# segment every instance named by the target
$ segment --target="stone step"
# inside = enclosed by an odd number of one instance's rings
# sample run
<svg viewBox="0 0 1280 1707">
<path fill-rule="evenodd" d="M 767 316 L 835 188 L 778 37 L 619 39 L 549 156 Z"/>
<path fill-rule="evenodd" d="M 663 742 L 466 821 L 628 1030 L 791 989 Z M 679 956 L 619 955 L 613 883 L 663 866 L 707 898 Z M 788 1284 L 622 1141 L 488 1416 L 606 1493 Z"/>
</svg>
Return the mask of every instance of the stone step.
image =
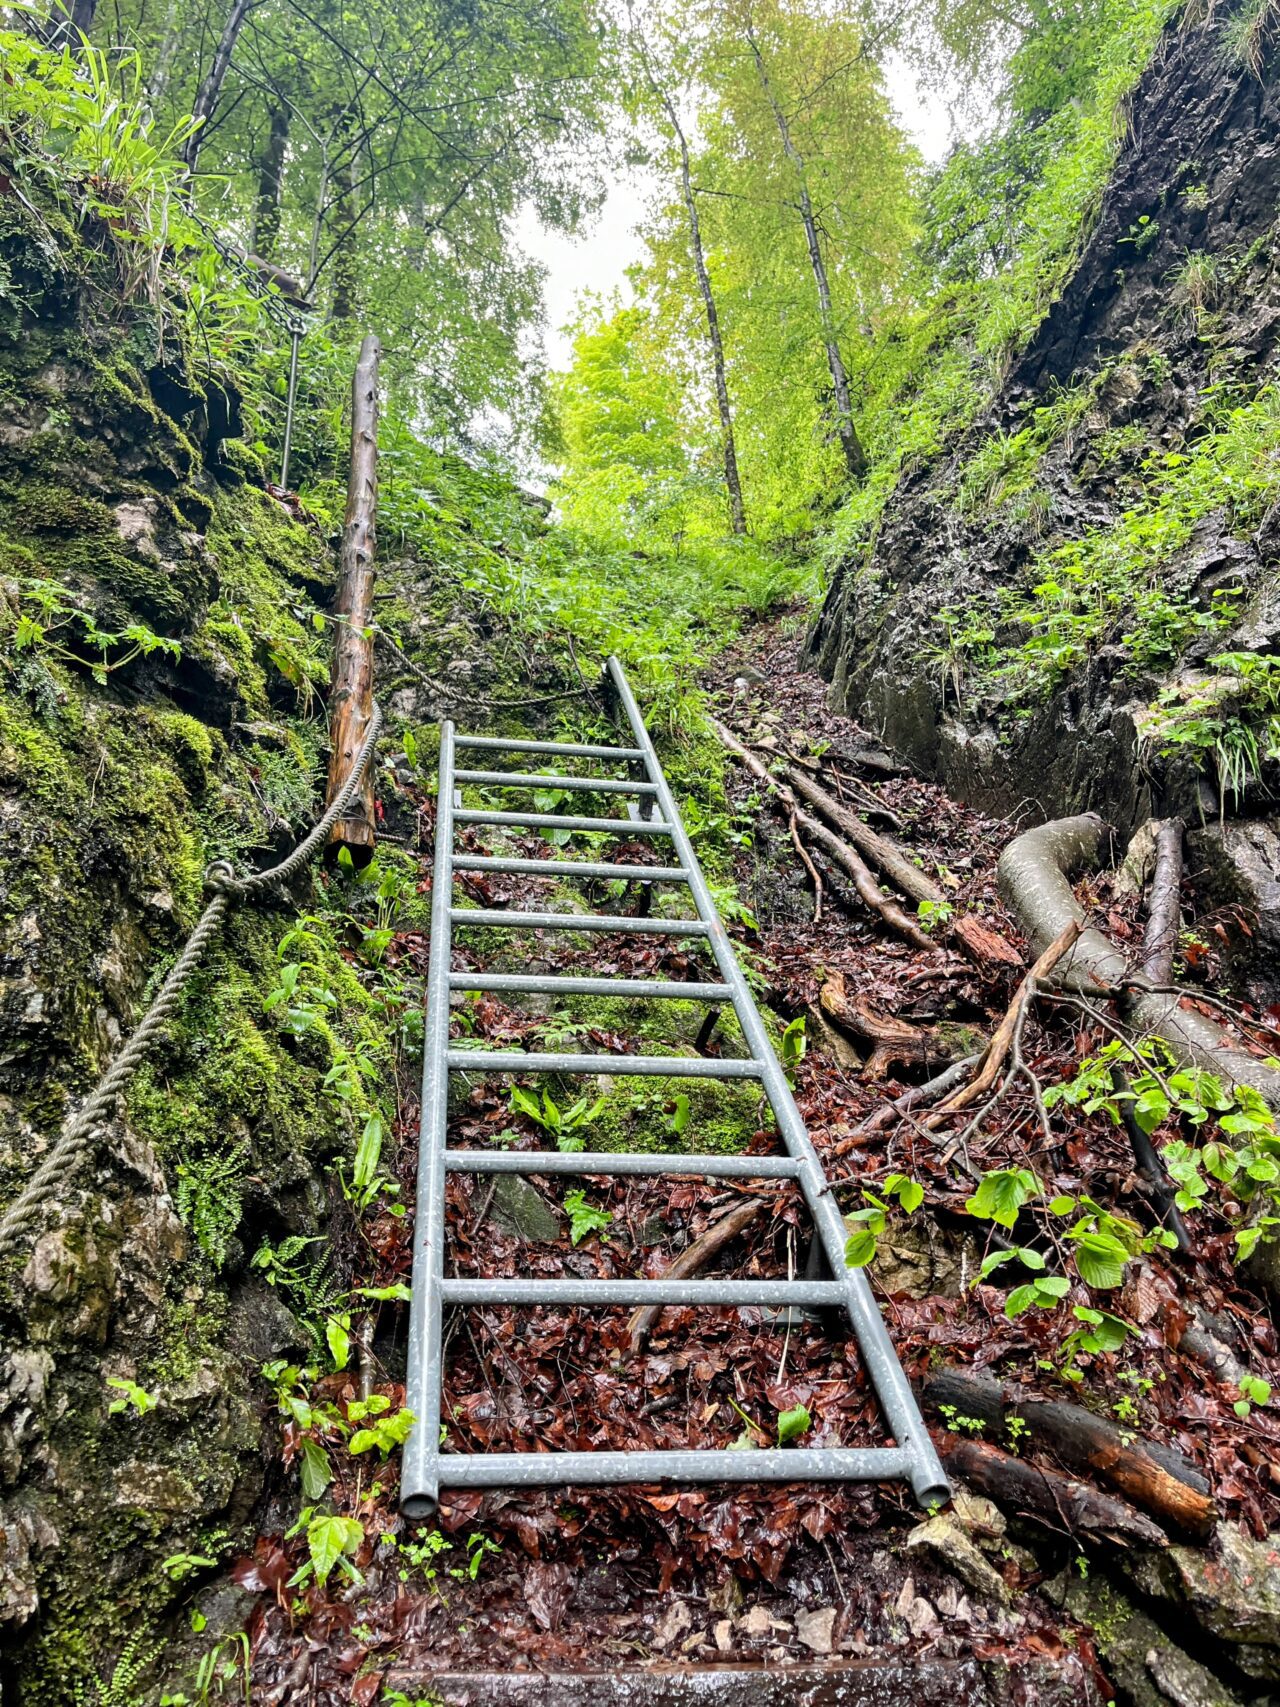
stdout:
<svg viewBox="0 0 1280 1707">
<path fill-rule="evenodd" d="M 412 1699 L 423 1694 L 444 1707 L 1014 1707 L 1015 1703 L 1035 1702 L 1037 1707 L 1102 1707 L 1102 1695 L 1080 1664 L 1009 1654 L 989 1661 L 881 1659 L 769 1668 L 760 1666 L 632 1667 L 602 1672 L 433 1672 L 427 1669 L 400 1668 L 385 1679 L 386 1688 L 401 1690 Z"/>
</svg>

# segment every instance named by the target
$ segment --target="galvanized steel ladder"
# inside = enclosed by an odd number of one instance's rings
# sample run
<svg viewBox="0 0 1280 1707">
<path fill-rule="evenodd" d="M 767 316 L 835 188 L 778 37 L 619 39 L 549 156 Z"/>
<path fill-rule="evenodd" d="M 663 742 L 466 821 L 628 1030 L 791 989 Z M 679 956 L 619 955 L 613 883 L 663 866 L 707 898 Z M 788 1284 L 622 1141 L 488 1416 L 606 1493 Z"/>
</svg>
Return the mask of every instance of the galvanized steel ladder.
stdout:
<svg viewBox="0 0 1280 1707">
<path fill-rule="evenodd" d="M 417 1419 L 404 1451 L 400 1505 L 409 1517 L 429 1516 L 444 1489 L 649 1483 L 907 1479 L 922 1506 L 948 1499 L 949 1486 L 862 1270 L 845 1267 L 845 1225 L 699 866 L 622 667 L 611 657 L 605 678 L 634 735 L 634 746 L 612 747 L 459 735 L 448 721 L 442 725 L 406 1403 Z M 470 1455 L 442 1452 L 443 1308 L 485 1305 L 839 1306 L 846 1311 L 896 1445 L 876 1448 L 491 1453 Z M 807 1203 L 833 1280 L 455 1279 L 445 1273 L 445 1183 L 449 1172 L 586 1176 L 667 1175 L 796 1181 Z M 772 1106 L 788 1154 L 782 1157 L 594 1153 L 460 1151 L 447 1149 L 447 1085 L 453 1072 L 592 1074 L 755 1080 Z M 747 1059 L 507 1052 L 450 1047 L 450 993 L 457 990 L 669 999 L 732 1004 L 750 1053 Z M 452 931 L 466 926 L 638 933 L 695 939 L 710 948 L 724 982 L 710 983 L 452 972 Z M 697 920 L 454 908 L 452 890 L 456 871 L 516 872 L 562 879 L 594 877 L 686 885 L 696 906 Z M 644 866 L 481 856 L 454 850 L 454 826 L 467 824 L 619 832 L 670 839 L 676 863 Z M 637 796 L 639 812 L 629 820 L 458 808 L 454 792 L 458 784 Z M 455 769 L 455 749 L 614 760 L 633 775 L 610 778 Z"/>
</svg>

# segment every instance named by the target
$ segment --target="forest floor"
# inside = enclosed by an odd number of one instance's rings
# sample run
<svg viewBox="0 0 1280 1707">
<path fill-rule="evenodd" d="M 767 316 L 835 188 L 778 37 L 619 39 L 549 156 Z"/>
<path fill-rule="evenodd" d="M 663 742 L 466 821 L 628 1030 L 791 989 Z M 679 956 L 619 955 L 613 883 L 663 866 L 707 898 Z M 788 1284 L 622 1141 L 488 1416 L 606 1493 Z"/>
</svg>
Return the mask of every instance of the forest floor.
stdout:
<svg viewBox="0 0 1280 1707">
<path fill-rule="evenodd" d="M 408 1524 L 396 1511 L 394 1460 L 380 1470 L 366 1458 L 339 1469 L 333 1501 L 364 1525 L 358 1583 L 286 1587 L 306 1555 L 302 1537 L 286 1538 L 298 1499 L 282 1466 L 255 1550 L 233 1573 L 257 1597 L 250 1623 L 255 1703 L 372 1704 L 394 1682 L 411 1699 L 478 1700 L 466 1676 L 672 1665 L 796 1667 L 868 1658 L 979 1663 L 1041 1677 L 1019 1700 L 1108 1700 L 1113 1693 L 1088 1627 L 1071 1616 L 1069 1585 L 1111 1565 L 1133 1536 L 1077 1533 L 1072 1511 L 1047 1517 L 967 1495 L 942 1519 L 923 1520 L 904 1485 L 645 1487 L 447 1494 L 437 1524 Z M 938 1059 L 863 1064 L 868 1047 L 824 1014 L 822 994 L 835 975 L 869 1007 L 923 1031 L 986 1037 L 1005 1014 L 1024 968 L 1011 962 L 977 965 L 940 931 L 927 949 L 896 939 L 811 846 L 824 883 L 821 916 L 786 822 L 736 764 L 728 774 L 743 919 L 732 926 L 779 1028 L 808 1016 L 795 1094 L 846 1211 L 866 1206 L 863 1190 L 899 1173 L 925 1187 L 921 1211 L 891 1215 L 871 1277 L 900 1357 L 917 1392 L 942 1368 L 993 1372 L 1020 1397 L 1066 1400 L 1188 1460 L 1208 1483 L 1215 1513 L 1261 1538 L 1280 1518 L 1280 1428 L 1264 1410 L 1237 1415 L 1238 1390 L 1177 1349 L 1193 1302 L 1253 1371 L 1276 1378 L 1276 1338 L 1269 1314 L 1232 1265 L 1227 1230 L 1198 1231 L 1191 1254 L 1159 1252 L 1143 1262 L 1110 1306 L 1131 1328 L 1123 1353 L 1076 1356 L 1081 1382 L 1060 1375 L 1072 1299 L 1008 1318 L 1005 1292 L 974 1282 L 995 1230 L 965 1213 L 976 1175 L 995 1167 L 1031 1167 L 1047 1184 L 1149 1225 L 1153 1214 L 1123 1128 L 1060 1102 L 1046 1143 L 1030 1085 L 1012 1090 L 975 1131 L 958 1115 L 932 1130 L 910 1112 L 885 1118 L 887 1102 L 937 1072 Z M 773 1445 L 779 1414 L 803 1405 L 812 1420 L 804 1445 L 883 1443 L 884 1429 L 852 1339 L 809 1320 L 785 1326 L 758 1310 L 667 1309 L 634 1352 L 625 1311 L 486 1309 L 450 1322 L 444 1416 L 453 1451 Z M 803 1267 L 808 1236 L 802 1203 L 790 1185 L 647 1179 L 537 1181 L 549 1237 L 531 1238 L 494 1216 L 491 1184 L 452 1174 L 446 1213 L 456 1272 L 481 1275 L 652 1275 L 747 1196 L 766 1200 L 712 1270 L 747 1278 Z M 953 897 L 1021 953 L 1023 944 L 995 894 L 994 861 L 1013 833 L 895 766 L 867 768 L 873 737 L 827 709 L 823 682 L 799 668 L 794 624 L 765 625 L 714 664 L 707 683 L 721 718 L 766 758 L 789 752 L 892 834 Z M 687 979 L 715 976 L 678 938 L 542 935 L 515 961 L 486 934 L 472 951 L 461 935 L 454 965 Z M 722 1111 L 610 1080 L 590 1090 L 612 1106 L 583 1130 L 589 1147 L 716 1148 L 730 1128 Z M 384 1288 L 409 1279 L 412 1217 L 366 1217 L 358 1234 L 340 1206 L 334 1229 L 356 1284 Z M 1028 1016 L 1021 1051 L 1041 1086 L 1063 1081 L 1106 1037 L 1084 1015 L 1039 1004 Z M 451 1144 L 477 1147 L 512 1131 L 521 1150 L 551 1141 L 508 1103 L 508 1083 L 477 1077 L 453 1109 Z M 459 1024 L 487 1045 L 546 1047 L 558 1024 L 545 1010 L 470 997 Z M 933 1405 L 929 1419 L 945 1457 L 972 1446 L 1050 1470 L 1063 1467 L 1047 1447 Z M 637 1003 L 565 1022 L 597 1052 L 654 1052 Z M 384 1307 L 374 1345 L 373 1390 L 403 1404 L 403 1311 Z M 471 874 L 465 889 L 486 908 L 547 905 L 546 879 Z M 1084 897 L 1120 943 L 1136 939 L 1140 902 L 1097 881 Z M 400 1107 L 398 1178 L 411 1205 L 416 1157 L 417 1087 L 405 1085 Z M 763 1104 L 744 1115 L 741 1092 L 725 1089 L 749 1150 L 776 1149 Z M 417 820 L 424 892 L 430 886 L 431 798 L 406 781 L 404 807 Z M 570 1242 L 564 1195 L 578 1186 L 606 1223 Z M 426 975 L 427 939 L 401 932 L 387 952 L 402 973 Z M 359 1396 L 358 1375 L 332 1375 L 315 1392 L 343 1407 Z M 667 1005 L 688 1049 L 701 1012 Z M 285 1424 L 283 1465 L 297 1458 L 300 1434 Z M 648 857 L 635 841 L 611 848 L 613 860 Z M 735 1051 L 727 1028 L 700 1047 Z M 554 852 L 524 835 L 520 853 Z M 1211 947 L 1196 974 L 1213 981 Z"/>
</svg>

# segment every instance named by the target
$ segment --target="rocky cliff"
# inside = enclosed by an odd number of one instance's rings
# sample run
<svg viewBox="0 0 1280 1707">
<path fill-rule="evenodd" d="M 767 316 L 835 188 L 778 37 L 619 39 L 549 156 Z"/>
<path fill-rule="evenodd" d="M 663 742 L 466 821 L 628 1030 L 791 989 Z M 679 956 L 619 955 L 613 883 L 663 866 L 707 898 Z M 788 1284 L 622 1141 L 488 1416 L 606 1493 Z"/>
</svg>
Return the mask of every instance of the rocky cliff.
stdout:
<svg viewBox="0 0 1280 1707">
<path fill-rule="evenodd" d="M 961 797 L 997 811 L 1043 817 L 1095 808 L 1125 836 L 1153 813 L 1180 812 L 1201 829 L 1196 840 L 1219 899 L 1241 899 L 1262 919 L 1252 964 L 1261 987 L 1275 988 L 1259 967 L 1280 943 L 1280 826 L 1270 813 L 1277 755 L 1266 695 L 1253 722 L 1240 709 L 1239 679 L 1224 680 L 1207 660 L 1237 653 L 1267 660 L 1280 650 L 1276 355 L 1280 340 L 1280 285 L 1275 242 L 1280 180 L 1280 87 L 1263 6 L 1198 22 L 1186 13 L 1169 25 L 1132 98 L 1126 133 L 1099 210 L 1070 278 L 1025 347 L 1010 356 L 988 407 L 967 431 L 903 473 L 870 550 L 840 565 L 810 644 L 832 686 L 834 698 Z M 1235 735 L 1247 751 L 1238 773 L 1225 746 Z"/>
</svg>

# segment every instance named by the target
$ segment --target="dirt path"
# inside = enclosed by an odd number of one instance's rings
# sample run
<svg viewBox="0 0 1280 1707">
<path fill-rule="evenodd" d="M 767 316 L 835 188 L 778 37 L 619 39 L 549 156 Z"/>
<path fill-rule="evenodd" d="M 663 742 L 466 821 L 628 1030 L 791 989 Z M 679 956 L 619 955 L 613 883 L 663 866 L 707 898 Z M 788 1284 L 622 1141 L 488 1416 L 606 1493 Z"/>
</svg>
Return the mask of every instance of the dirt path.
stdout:
<svg viewBox="0 0 1280 1707">
<path fill-rule="evenodd" d="M 408 1525 L 395 1513 L 395 1458 L 383 1467 L 354 1459 L 330 1492 L 364 1527 L 359 1584 L 286 1588 L 305 1551 L 282 1534 L 297 1497 L 286 1492 L 237 1580 L 259 1595 L 251 1624 L 257 1702 L 372 1703 L 388 1675 L 417 1690 L 426 1675 L 619 1668 L 658 1660 L 777 1668 L 872 1655 L 1049 1668 L 1067 1700 L 1102 1690 L 1089 1637 L 1041 1587 L 1085 1555 L 1067 1523 L 1015 1536 L 985 1501 L 923 1528 L 904 1488 L 822 1486 L 542 1491 L 448 1496 L 438 1525 Z M 734 929 L 781 1029 L 806 1017 L 797 1099 L 848 1211 L 867 1207 L 864 1190 L 897 1173 L 925 1186 L 925 1209 L 891 1218 L 872 1276 L 912 1383 L 943 1363 L 998 1371 L 1013 1386 L 1061 1397 L 1059 1310 L 1030 1309 L 1010 1320 L 1002 1293 L 972 1284 L 993 1232 L 964 1213 L 974 1176 L 993 1166 L 1031 1166 L 1055 1189 L 1083 1191 L 1134 1216 L 1145 1215 L 1124 1133 L 1063 1106 L 1047 1144 L 1029 1094 L 1012 1096 L 967 1140 L 902 1116 L 859 1130 L 939 1062 L 889 1058 L 880 1077 L 859 1066 L 869 1047 L 824 1014 L 822 992 L 838 974 L 846 992 L 957 1056 L 979 1046 L 1006 1008 L 1021 967 L 979 967 L 944 941 L 923 951 L 894 939 L 829 868 L 816 924 L 813 885 L 787 829 L 751 777 L 731 766 L 727 810 L 743 916 Z M 812 1422 L 804 1444 L 877 1444 L 884 1434 L 852 1342 L 809 1321 L 784 1326 L 759 1311 L 664 1310 L 642 1350 L 631 1351 L 626 1312 L 485 1310 L 452 1323 L 443 1415 L 458 1451 L 773 1445 L 779 1414 L 803 1406 Z M 933 786 L 866 761 L 873 738 L 825 709 L 823 683 L 795 670 L 795 638 L 774 627 L 719 663 L 710 685 L 721 714 L 761 749 L 821 765 L 827 784 L 896 835 L 953 899 L 1016 945 L 1018 935 L 994 896 L 993 864 L 1011 829 L 963 809 Z M 540 1181 L 534 1196 L 496 1201 L 489 1183 L 451 1175 L 448 1229 L 459 1274 L 656 1274 L 747 1194 L 701 1180 Z M 1221 1506 L 1261 1533 L 1276 1518 L 1280 1430 L 1260 1413 L 1242 1423 L 1226 1390 L 1176 1352 L 1169 1288 L 1156 1278 L 1127 1287 L 1116 1308 L 1134 1327 L 1123 1357 L 1085 1358 L 1091 1404 L 1186 1454 L 1209 1475 Z M 689 1098 L 616 1078 L 588 1088 L 588 1147 L 771 1148 L 764 1112 L 750 1090 L 720 1084 Z M 601 1052 L 645 1049 L 640 1004 L 597 1003 L 561 1015 L 478 996 L 459 1011 L 465 1035 L 492 1044 L 538 1047 L 570 1035 Z M 548 935 L 524 946 L 542 968 L 695 980 L 708 972 L 678 940 Z M 1176 1275 L 1263 1364 L 1276 1347 L 1269 1320 L 1211 1239 Z M 807 1232 L 800 1203 L 785 1184 L 715 1261 L 738 1277 L 804 1266 Z M 450 1142 L 545 1147 L 555 1138 L 511 1105 L 506 1082 L 475 1079 L 454 1105 Z M 409 1218 L 368 1220 L 351 1254 L 356 1283 L 384 1288 L 409 1278 Z M 1098 1039 L 1069 1024 L 1031 1019 L 1025 1056 L 1043 1084 L 1063 1078 Z M 396 1408 L 403 1402 L 404 1308 L 382 1306 L 373 1347 L 372 1386 Z M 482 907 L 527 906 L 548 899 L 544 879 L 478 877 L 468 886 Z M 411 1203 L 418 1109 L 408 1086 L 401 1105 L 399 1177 Z M 402 974 L 425 974 L 426 940 L 406 933 L 388 951 Z M 687 1048 L 697 1047 L 700 1010 L 656 1003 Z M 417 817 L 428 872 L 430 803 L 407 786 L 402 807 Z M 1132 908 L 1098 891 L 1113 935 L 1133 934 Z M 358 1379 L 346 1373 L 321 1384 L 322 1396 L 343 1407 L 358 1395 Z M 488 936 L 459 964 L 510 970 Z M 967 1426 L 934 1414 L 944 1446 Z M 622 844 L 608 857 L 644 859 L 643 846 Z M 733 1052 L 733 1036 L 717 1033 L 703 1048 Z M 548 851 L 526 836 L 519 851 Z"/>
</svg>

